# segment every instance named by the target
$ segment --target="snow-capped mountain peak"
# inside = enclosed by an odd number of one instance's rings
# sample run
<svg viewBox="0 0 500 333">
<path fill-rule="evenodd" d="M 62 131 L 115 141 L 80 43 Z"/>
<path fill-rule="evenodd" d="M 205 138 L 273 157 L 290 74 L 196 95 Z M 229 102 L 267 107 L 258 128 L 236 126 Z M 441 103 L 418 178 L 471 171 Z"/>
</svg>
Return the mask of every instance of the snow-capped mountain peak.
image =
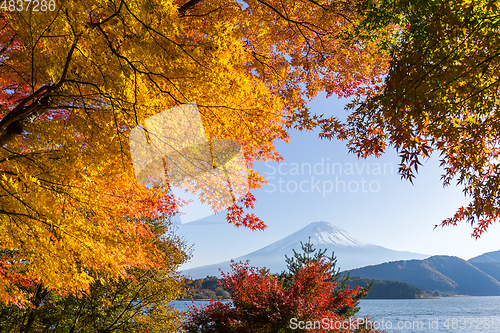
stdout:
<svg viewBox="0 0 500 333">
<path fill-rule="evenodd" d="M 343 247 L 358 247 L 373 246 L 373 245 L 354 237 L 344 230 L 324 221 L 312 223 L 292 235 L 288 236 L 307 240 L 311 236 L 311 243 L 319 245 L 321 244 L 328 245 L 333 245 Z"/>
</svg>

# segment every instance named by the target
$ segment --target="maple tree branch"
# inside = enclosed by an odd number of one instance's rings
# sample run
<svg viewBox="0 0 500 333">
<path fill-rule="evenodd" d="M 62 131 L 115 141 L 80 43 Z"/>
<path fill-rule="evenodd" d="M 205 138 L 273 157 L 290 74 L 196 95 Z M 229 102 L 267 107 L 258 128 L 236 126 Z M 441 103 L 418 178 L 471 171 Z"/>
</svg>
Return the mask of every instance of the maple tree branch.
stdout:
<svg viewBox="0 0 500 333">
<path fill-rule="evenodd" d="M 30 310 L 28 320 L 24 326 L 22 332 L 28 332 L 30 331 L 35 320 L 35 313 L 36 311 L 39 307 L 42 302 L 48 294 L 48 292 L 44 287 L 42 283 L 41 283 L 37 286 L 35 294 L 31 302 L 34 308 Z"/>
<path fill-rule="evenodd" d="M 264 5 L 273 11 L 286 21 L 294 24 L 298 26 L 298 25 L 302 26 L 307 29 L 319 35 L 322 34 L 312 28 L 313 27 L 318 29 L 322 29 L 321 28 L 311 23 L 303 21 L 298 21 L 290 18 L 282 13 L 277 9 L 268 3 L 262 0 L 256 0 L 260 3 Z"/>
<path fill-rule="evenodd" d="M 35 217 L 28 214 L 21 213 L 8 211 L 1 209 L 0 210 L 0 214 L 4 215 L 15 216 L 20 216 L 24 218 L 33 219 L 33 220 L 42 221 Z"/>
<path fill-rule="evenodd" d="M 136 292 L 134 296 L 132 296 L 130 300 L 126 306 L 117 318 L 102 331 L 105 332 L 110 332 L 113 330 L 113 326 L 115 326 L 124 315 L 125 315 L 126 311 L 130 309 L 134 302 L 138 297 L 138 296 L 144 287 L 145 288 L 147 284 L 150 281 L 145 281 L 142 285 Z M 149 273 L 147 272 L 142 276 L 145 276 Z"/>
<path fill-rule="evenodd" d="M 463 104 L 468 100 L 487 90 L 496 84 L 500 83 L 500 79 L 498 79 L 496 80 L 485 87 L 484 87 L 477 91 L 471 94 L 465 98 L 461 100 L 454 104 Z"/>
<path fill-rule="evenodd" d="M 14 41 L 17 36 L 17 34 L 14 34 L 10 39 L 8 43 L 6 43 L 2 49 L 0 51 L 0 55 L 2 54 L 12 45 Z"/>
<path fill-rule="evenodd" d="M 99 26 L 109 21 L 118 15 L 121 10 L 124 3 L 124 0 L 120 1 L 120 6 L 116 9 L 114 13 L 105 19 L 99 22 L 93 22 L 92 17 L 92 12 L 89 13 L 90 19 L 89 26 L 94 27 Z"/>
<path fill-rule="evenodd" d="M 321 8 L 326 11 L 328 11 L 332 10 L 331 6 L 329 9 L 327 6 L 323 5 L 318 2 L 314 0 L 307 0 L 310 2 Z M 337 11 L 335 11 L 335 14 L 343 18 L 347 21 L 353 25 L 355 25 L 348 17 L 341 13 Z"/>
<path fill-rule="evenodd" d="M 39 98 L 42 94 L 46 92 L 49 87 L 47 86 L 43 86 L 29 96 L 25 98 L 11 111 L 0 121 L 0 147 L 2 147 L 16 136 L 21 134 L 23 130 L 22 124 L 18 121 L 23 116 L 25 110 L 32 110 L 35 105 L 33 101 Z M 29 103 L 32 102 L 29 106 L 25 108 L 25 105 Z"/>
<path fill-rule="evenodd" d="M 132 68 L 135 73 L 139 73 L 147 76 L 150 80 L 160 92 L 165 93 L 171 97 L 177 103 L 181 104 L 181 102 L 170 92 L 161 88 L 158 84 L 151 76 L 158 76 L 165 79 L 171 83 L 172 83 L 170 79 L 163 74 L 151 72 L 146 70 L 142 70 L 137 67 L 130 59 L 120 54 L 113 45 L 109 37 L 106 33 L 102 28 L 103 27 L 97 26 L 98 29 L 106 40 L 108 46 L 112 53 L 118 58 L 123 60 Z M 149 26 L 143 25 L 147 28 Z M 137 62 L 143 64 L 139 61 L 135 61 Z M 129 11 L 132 15 L 134 14 Z M 139 19 L 138 21 L 142 23 Z"/>
<path fill-rule="evenodd" d="M 28 117 L 36 112 L 39 117 L 49 110 L 49 99 L 51 94 L 62 86 L 65 81 L 73 54 L 79 39 L 77 36 L 74 40 L 66 58 L 60 80 L 53 86 L 44 85 L 32 94 L 24 99 L 0 121 L 0 147 L 2 147 L 14 138 L 22 133 L 23 129 L 22 119 Z M 31 102 L 28 106 L 25 105 Z"/>
<path fill-rule="evenodd" d="M 466 43 L 476 30 L 478 30 L 480 27 L 481 22 L 476 24 L 476 25 L 464 40 L 462 41 L 447 54 L 447 55 L 434 65 L 417 80 L 411 84 L 411 86 L 407 89 L 405 89 L 404 94 L 411 89 L 416 90 L 428 75 L 446 61 Z"/>
<path fill-rule="evenodd" d="M 247 50 L 245 47 L 244 51 L 249 54 L 259 63 L 264 67 L 266 67 L 272 71 L 278 79 L 283 78 L 283 76 L 271 65 L 266 62 L 259 59 L 259 57 L 266 58 L 266 59 L 269 58 L 256 52 L 252 50 Z"/>
<path fill-rule="evenodd" d="M 183 45 L 177 42 L 176 42 L 159 31 L 148 25 L 143 21 L 135 14 L 132 11 L 125 3 L 125 6 L 127 10 L 132 16 L 135 19 L 146 28 L 149 32 L 152 31 L 169 42 L 176 46 L 180 48 L 184 54 L 185 54 L 196 63 L 201 66 L 202 66 L 202 64 L 183 48 Z M 106 34 L 106 37 L 108 40 L 110 47 L 111 45 L 109 41 Z"/>
<path fill-rule="evenodd" d="M 3 163 L 9 160 L 13 160 L 19 158 L 25 158 L 30 159 L 31 156 L 41 155 L 48 154 L 55 152 L 59 152 L 61 150 L 57 149 L 46 150 L 38 152 L 31 152 L 23 154 L 21 153 L 13 152 L 4 148 L 2 148 L 6 151 L 10 153 L 10 155 L 0 160 L 0 163 Z M 7 172 L 3 170 L 2 170 L 2 172 Z"/>
<path fill-rule="evenodd" d="M 218 7 L 216 8 L 211 10 L 205 13 L 201 14 L 181 14 L 181 17 L 204 17 L 208 16 L 213 13 L 219 11 L 219 14 L 222 9 L 222 7 Z"/>
<path fill-rule="evenodd" d="M 48 88 L 52 91 L 59 89 L 66 80 L 66 78 L 70 64 L 74 51 L 75 50 L 79 40 L 79 36 L 76 36 L 75 40 L 74 40 L 66 58 L 65 64 L 62 72 L 61 77 L 57 84 L 55 86 Z"/>
<path fill-rule="evenodd" d="M 179 13 L 182 15 L 187 11 L 193 7 L 200 2 L 202 1 L 200 0 L 190 0 L 179 8 Z"/>
</svg>

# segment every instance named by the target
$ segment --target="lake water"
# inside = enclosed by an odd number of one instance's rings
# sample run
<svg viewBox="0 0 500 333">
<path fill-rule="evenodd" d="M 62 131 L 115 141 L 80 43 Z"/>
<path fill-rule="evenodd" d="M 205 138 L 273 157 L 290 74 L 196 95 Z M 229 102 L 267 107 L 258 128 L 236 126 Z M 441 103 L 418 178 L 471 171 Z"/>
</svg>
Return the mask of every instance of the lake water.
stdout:
<svg viewBox="0 0 500 333">
<path fill-rule="evenodd" d="M 372 325 L 383 329 L 390 333 L 428 333 L 432 332 L 463 333 L 476 333 L 483 332 L 500 333 L 500 295 L 491 297 L 447 297 L 435 299 L 385 300 L 360 300 L 360 310 L 355 317 L 361 318 L 367 315 L 371 317 Z M 185 310 L 192 302 L 177 301 L 172 303 L 174 307 L 180 310 Z M 196 301 L 197 305 L 209 303 L 202 301 Z"/>
</svg>

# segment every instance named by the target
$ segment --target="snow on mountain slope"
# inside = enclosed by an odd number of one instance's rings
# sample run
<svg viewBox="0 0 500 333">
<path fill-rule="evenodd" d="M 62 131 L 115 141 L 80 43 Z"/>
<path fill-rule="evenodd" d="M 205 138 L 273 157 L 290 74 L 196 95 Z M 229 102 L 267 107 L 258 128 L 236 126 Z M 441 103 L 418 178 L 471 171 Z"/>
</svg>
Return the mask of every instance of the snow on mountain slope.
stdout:
<svg viewBox="0 0 500 333">
<path fill-rule="evenodd" d="M 300 242 L 306 243 L 310 236 L 310 241 L 316 249 L 327 249 L 327 256 L 333 253 L 337 258 L 337 268 L 344 270 L 358 268 L 364 266 L 378 264 L 389 261 L 415 259 L 423 259 L 429 257 L 428 255 L 414 253 L 402 251 L 396 251 L 368 243 L 354 237 L 344 230 L 337 227 L 327 222 L 320 221 L 312 223 L 298 231 L 284 238 L 261 249 L 243 256 L 234 259 L 236 262 L 250 260 L 250 265 L 261 267 L 265 267 L 276 273 L 282 271 L 286 268 L 285 261 L 285 255 L 289 256 L 293 256 L 293 248 L 298 252 L 301 252 Z M 194 278 L 200 278 L 208 276 L 220 276 L 219 268 L 226 272 L 230 271 L 230 260 L 217 264 L 197 267 L 183 271 L 183 273 Z"/>
<path fill-rule="evenodd" d="M 315 222 L 308 225 L 302 229 L 262 249 L 263 250 L 268 248 L 273 250 L 275 247 L 282 248 L 287 248 L 292 245 L 294 246 L 301 241 L 307 241 L 310 236 L 311 238 L 311 243 L 319 245 L 320 244 L 344 247 L 361 247 L 370 246 L 370 244 L 354 237 L 345 231 L 327 222 L 320 221 L 322 222 Z"/>
</svg>

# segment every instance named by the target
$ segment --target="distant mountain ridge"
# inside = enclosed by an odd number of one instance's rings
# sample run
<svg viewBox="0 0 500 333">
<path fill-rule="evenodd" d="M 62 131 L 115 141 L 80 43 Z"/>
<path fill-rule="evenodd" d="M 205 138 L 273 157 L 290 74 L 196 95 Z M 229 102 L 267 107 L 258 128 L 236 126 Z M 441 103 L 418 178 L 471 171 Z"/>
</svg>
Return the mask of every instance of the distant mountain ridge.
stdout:
<svg viewBox="0 0 500 333">
<path fill-rule="evenodd" d="M 469 262 L 473 261 L 474 262 L 500 262 L 500 251 L 495 251 L 491 252 L 485 253 L 476 257 L 469 259 Z"/>
<path fill-rule="evenodd" d="M 441 292 L 450 293 L 460 295 L 483 296 L 496 296 L 500 295 L 500 262 L 486 262 L 466 261 L 460 258 L 452 256 L 433 256 L 423 260 L 406 260 L 396 261 L 349 270 L 350 274 L 367 278 L 383 279 L 394 280 L 409 283 L 423 290 L 437 290 Z"/>
<path fill-rule="evenodd" d="M 269 268 L 271 272 L 278 273 L 286 269 L 285 256 L 293 256 L 293 249 L 299 252 L 301 249 L 300 242 L 306 243 L 310 237 L 311 242 L 316 249 L 327 249 L 328 256 L 333 253 L 337 258 L 337 267 L 345 270 L 390 261 L 406 259 L 421 259 L 429 257 L 428 255 L 408 252 L 391 250 L 383 247 L 368 243 L 353 236 L 346 231 L 327 222 L 322 221 L 312 223 L 308 225 L 296 232 L 282 239 L 256 251 L 234 259 L 236 262 L 250 260 L 250 265 Z M 230 260 L 217 264 L 203 266 L 185 270 L 183 273 L 193 278 L 202 278 L 208 276 L 220 276 L 219 268 L 226 273 L 230 270 Z"/>
</svg>

